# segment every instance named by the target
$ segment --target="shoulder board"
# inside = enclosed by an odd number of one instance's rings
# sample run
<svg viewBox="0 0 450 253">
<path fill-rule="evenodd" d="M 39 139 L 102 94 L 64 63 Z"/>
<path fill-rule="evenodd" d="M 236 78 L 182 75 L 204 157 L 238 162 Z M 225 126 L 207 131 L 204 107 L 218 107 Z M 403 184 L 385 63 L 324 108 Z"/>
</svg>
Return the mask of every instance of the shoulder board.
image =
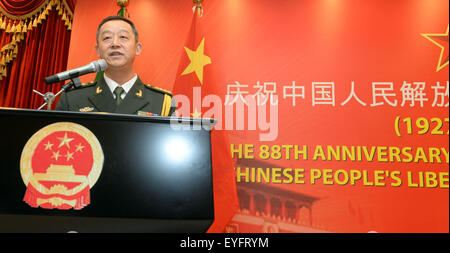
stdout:
<svg viewBox="0 0 450 253">
<path fill-rule="evenodd" d="M 158 87 L 152 86 L 148 84 L 144 84 L 146 88 L 147 87 L 148 88 L 159 92 L 162 93 L 172 96 L 172 93 L 169 91 Z"/>
<path fill-rule="evenodd" d="M 97 82 L 93 81 L 95 82 L 84 83 L 83 82 L 81 87 L 87 87 L 92 86 L 97 84 Z"/>
<path fill-rule="evenodd" d="M 68 90 L 73 90 L 80 89 L 93 86 L 97 84 L 94 80 L 94 82 L 84 83 L 80 84 L 82 85 L 77 88 L 74 86 L 73 86 Z"/>
</svg>

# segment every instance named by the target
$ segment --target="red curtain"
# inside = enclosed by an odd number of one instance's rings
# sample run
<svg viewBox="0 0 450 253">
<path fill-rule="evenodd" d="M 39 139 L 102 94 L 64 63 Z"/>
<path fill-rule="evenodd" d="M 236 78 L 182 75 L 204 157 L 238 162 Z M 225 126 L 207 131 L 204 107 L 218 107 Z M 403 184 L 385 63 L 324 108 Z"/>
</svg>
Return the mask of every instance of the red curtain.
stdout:
<svg viewBox="0 0 450 253">
<path fill-rule="evenodd" d="M 7 12 L 16 16 L 20 16 L 29 13 L 37 8 L 43 3 L 46 1 L 44 0 L 2 0 L 0 3 L 1 7 Z"/>
<path fill-rule="evenodd" d="M 60 90 L 63 83 L 48 85 L 44 83 L 44 78 L 53 74 L 66 70 L 68 53 L 71 31 L 71 15 L 75 9 L 76 0 L 0 0 L 1 18 L 4 28 L 0 30 L 0 46 L 2 50 L 2 65 L 3 69 L 0 84 L 0 107 L 26 108 L 35 109 L 44 103 L 43 98 L 32 91 L 36 90 L 43 94 L 50 91 L 55 94 Z M 17 49 L 8 56 L 15 55 L 14 59 L 4 63 L 8 44 L 14 41 L 14 36 L 18 39 L 21 33 L 23 37 L 16 45 Z M 6 32 L 15 25 L 22 28 L 24 32 Z M 48 8 L 48 12 L 44 13 L 44 8 Z"/>
</svg>

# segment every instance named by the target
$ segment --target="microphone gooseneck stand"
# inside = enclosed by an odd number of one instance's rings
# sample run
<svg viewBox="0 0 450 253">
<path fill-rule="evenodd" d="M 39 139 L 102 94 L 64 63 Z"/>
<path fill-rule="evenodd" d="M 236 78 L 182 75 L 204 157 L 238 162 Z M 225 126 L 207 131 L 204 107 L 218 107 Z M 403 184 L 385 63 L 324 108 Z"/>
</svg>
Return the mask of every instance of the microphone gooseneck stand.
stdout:
<svg viewBox="0 0 450 253">
<path fill-rule="evenodd" d="M 43 107 L 47 105 L 47 110 L 51 110 L 52 102 L 53 104 L 54 99 L 58 96 L 64 91 L 68 90 L 69 89 L 73 86 L 76 88 L 82 87 L 81 86 L 81 82 L 79 78 L 80 77 L 78 77 L 71 78 L 71 81 L 64 85 L 61 89 L 61 90 L 54 94 L 52 92 L 48 92 L 44 94 L 41 93 L 35 90 L 32 91 L 40 95 L 44 98 L 45 103 L 38 108 L 37 110 L 41 110 Z"/>
</svg>

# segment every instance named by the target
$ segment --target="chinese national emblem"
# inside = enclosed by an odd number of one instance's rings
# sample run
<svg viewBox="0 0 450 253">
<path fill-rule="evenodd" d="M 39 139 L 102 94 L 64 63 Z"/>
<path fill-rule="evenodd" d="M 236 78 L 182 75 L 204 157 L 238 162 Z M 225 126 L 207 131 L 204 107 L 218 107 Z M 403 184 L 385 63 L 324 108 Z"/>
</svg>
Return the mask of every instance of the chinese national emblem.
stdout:
<svg viewBox="0 0 450 253">
<path fill-rule="evenodd" d="M 90 204 L 90 190 L 98 180 L 101 172 L 104 160 L 103 152 L 100 143 L 92 132 L 86 128 L 78 124 L 67 122 L 59 122 L 47 126 L 41 129 L 32 136 L 26 144 L 22 152 L 20 164 L 20 170 L 23 181 L 27 188 L 25 195 L 23 200 L 30 206 L 35 208 L 39 207 L 47 209 L 60 209 L 64 210 L 71 209 L 79 210 Z"/>
</svg>

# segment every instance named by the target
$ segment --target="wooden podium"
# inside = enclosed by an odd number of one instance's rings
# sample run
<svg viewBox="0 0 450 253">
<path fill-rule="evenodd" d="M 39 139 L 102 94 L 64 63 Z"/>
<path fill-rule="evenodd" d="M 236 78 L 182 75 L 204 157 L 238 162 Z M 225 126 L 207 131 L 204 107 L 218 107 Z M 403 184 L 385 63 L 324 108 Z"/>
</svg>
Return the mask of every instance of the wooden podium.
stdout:
<svg viewBox="0 0 450 253">
<path fill-rule="evenodd" d="M 182 233 L 197 232 L 205 232 L 213 222 L 214 218 L 210 130 L 214 122 L 208 123 L 201 119 L 177 118 L 176 122 L 189 126 L 197 125 L 196 130 L 177 129 L 169 117 L 151 117 L 98 113 L 87 113 L 9 109 L 2 108 L 0 112 L 0 130 L 2 138 L 0 148 L 0 232 L 178 232 Z"/>
</svg>

